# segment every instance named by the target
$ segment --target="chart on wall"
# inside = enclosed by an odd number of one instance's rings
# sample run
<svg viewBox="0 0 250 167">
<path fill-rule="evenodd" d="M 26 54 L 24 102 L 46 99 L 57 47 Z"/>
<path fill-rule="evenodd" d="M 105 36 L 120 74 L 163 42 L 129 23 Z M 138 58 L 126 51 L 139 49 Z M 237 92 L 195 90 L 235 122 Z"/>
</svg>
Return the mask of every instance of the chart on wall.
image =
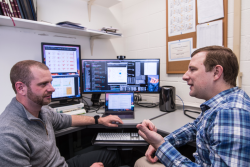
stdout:
<svg viewBox="0 0 250 167">
<path fill-rule="evenodd" d="M 196 24 L 195 23 L 196 19 L 195 4 L 195 0 L 168 0 L 168 18 L 169 16 L 168 23 L 168 34 L 169 36 L 173 36 L 193 32 L 195 31 Z"/>
</svg>

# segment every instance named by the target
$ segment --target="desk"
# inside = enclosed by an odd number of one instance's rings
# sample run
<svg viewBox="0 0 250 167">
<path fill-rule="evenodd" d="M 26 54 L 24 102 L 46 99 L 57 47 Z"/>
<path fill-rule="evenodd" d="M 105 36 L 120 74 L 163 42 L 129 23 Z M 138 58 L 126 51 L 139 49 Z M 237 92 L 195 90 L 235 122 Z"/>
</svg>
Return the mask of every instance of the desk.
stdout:
<svg viewBox="0 0 250 167">
<path fill-rule="evenodd" d="M 182 106 L 177 106 L 177 110 L 173 112 L 167 113 L 169 112 L 163 112 L 159 110 L 159 107 L 151 108 L 146 108 L 138 106 L 135 106 L 135 119 L 123 119 L 124 124 L 123 125 L 119 125 L 118 128 L 135 128 L 137 124 L 142 122 L 145 119 L 150 119 L 156 126 L 159 132 L 160 132 L 166 135 L 170 134 L 170 133 L 188 123 L 194 122 L 192 121 L 194 120 L 188 117 L 183 114 Z M 87 125 L 89 126 L 76 127 L 72 127 L 60 130 L 55 132 L 55 136 L 57 137 L 77 131 L 82 129 L 89 128 L 108 128 L 102 125 Z M 92 113 L 87 113 L 83 115 L 90 116 L 94 116 L 98 114 L 94 112 Z M 104 109 L 103 108 L 98 111 L 98 112 L 100 116 L 104 113 Z M 194 114 L 191 116 L 197 117 L 198 115 L 199 114 Z M 195 110 L 197 111 L 197 107 Z"/>
<path fill-rule="evenodd" d="M 178 106 L 176 111 L 169 113 L 166 115 L 164 115 L 153 120 L 152 121 L 156 127 L 158 132 L 159 132 L 163 134 L 167 135 L 171 133 L 177 129 L 185 125 L 185 124 L 193 122 L 194 120 L 186 116 L 183 111 L 182 106 Z M 200 111 L 200 109 L 195 108 L 191 107 L 187 107 L 184 109 L 189 109 L 195 111 Z M 198 114 L 192 113 L 187 113 L 191 115 L 190 116 L 194 117 L 198 117 Z"/>
<path fill-rule="evenodd" d="M 138 106 L 136 106 L 135 109 L 135 118 L 133 119 L 123 119 L 123 125 L 119 125 L 118 129 L 119 128 L 135 128 L 137 124 L 142 122 L 145 119 L 150 119 L 163 115 L 168 114 L 168 113 L 160 111 L 158 107 L 152 108 L 145 108 Z M 75 127 L 71 127 L 57 131 L 55 132 L 55 136 L 57 137 L 74 132 L 82 129 L 89 128 L 108 128 L 102 125 L 87 125 L 89 126 Z M 83 114 L 87 116 L 91 116 L 100 115 L 101 117 L 104 112 L 104 109 L 102 108 L 98 110 L 98 114 L 95 112 Z"/>
<path fill-rule="evenodd" d="M 158 131 L 161 135 L 165 136 L 177 129 L 188 123 L 193 122 L 193 119 L 190 118 L 184 115 L 183 111 L 182 106 L 177 106 L 177 110 L 173 112 L 167 113 L 169 112 L 163 112 L 159 110 L 159 107 L 151 108 L 146 108 L 135 105 L 135 119 L 123 119 L 123 124 L 114 129 L 135 128 L 136 128 L 136 125 L 146 119 L 150 119 L 156 126 L 158 130 Z M 68 145 L 69 153 L 70 157 L 72 157 L 74 153 L 73 146 L 73 132 L 81 131 L 82 130 L 86 129 L 86 131 L 92 129 L 97 132 L 97 129 L 105 129 L 103 128 L 111 129 L 111 128 L 103 126 L 104 125 L 87 125 L 89 126 L 75 127 L 71 127 L 54 132 L 56 137 L 67 135 L 68 137 Z M 97 115 L 96 111 L 91 113 L 87 113 L 83 115 L 89 116 L 93 116 Z M 104 113 L 104 109 L 102 108 L 98 110 L 98 115 L 101 115 L 100 116 Z M 190 114 L 191 116 L 196 117 L 199 115 L 197 114 Z M 188 144 L 195 147 L 195 143 L 192 143 Z M 192 107 L 191 110 L 194 110 Z M 197 111 L 197 107 L 195 110 Z"/>
</svg>

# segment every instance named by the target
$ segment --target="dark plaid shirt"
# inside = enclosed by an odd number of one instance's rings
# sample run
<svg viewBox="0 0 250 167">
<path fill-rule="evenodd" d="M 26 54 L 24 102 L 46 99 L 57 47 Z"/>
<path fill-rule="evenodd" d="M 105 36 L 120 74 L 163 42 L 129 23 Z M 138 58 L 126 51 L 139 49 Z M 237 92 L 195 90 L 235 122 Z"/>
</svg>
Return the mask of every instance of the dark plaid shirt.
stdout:
<svg viewBox="0 0 250 167">
<path fill-rule="evenodd" d="M 186 166 L 190 167 L 201 166 L 217 166 L 221 167 L 226 166 L 250 166 L 250 100 L 248 95 L 242 90 L 236 87 L 234 87 L 220 93 L 211 99 L 203 103 L 200 107 L 202 112 L 196 120 L 192 123 L 187 124 L 164 138 L 166 142 L 159 147 L 156 154 L 160 161 L 166 166 Z M 193 155 L 195 159 L 195 163 L 180 154 L 180 153 L 174 148 L 196 140 L 196 151 Z"/>
</svg>

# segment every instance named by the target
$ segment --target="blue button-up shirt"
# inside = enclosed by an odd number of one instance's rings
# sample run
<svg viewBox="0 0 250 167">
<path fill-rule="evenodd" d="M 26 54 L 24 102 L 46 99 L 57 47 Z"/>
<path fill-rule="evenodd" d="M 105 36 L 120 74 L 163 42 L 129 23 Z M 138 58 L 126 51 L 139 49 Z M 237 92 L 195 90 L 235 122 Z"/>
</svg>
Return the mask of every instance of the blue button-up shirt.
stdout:
<svg viewBox="0 0 250 167">
<path fill-rule="evenodd" d="M 250 166 L 250 100 L 248 95 L 242 90 L 236 87 L 234 87 L 218 94 L 211 99 L 203 103 L 200 107 L 202 111 L 198 118 L 193 123 L 189 123 L 164 138 L 166 142 L 161 145 L 157 150 L 156 155 L 165 166 L 213 166 L 217 166 L 221 167 L 226 166 Z M 195 159 L 195 163 L 180 154 L 175 148 L 183 145 L 189 142 L 196 141 L 196 151 L 193 155 Z"/>
</svg>

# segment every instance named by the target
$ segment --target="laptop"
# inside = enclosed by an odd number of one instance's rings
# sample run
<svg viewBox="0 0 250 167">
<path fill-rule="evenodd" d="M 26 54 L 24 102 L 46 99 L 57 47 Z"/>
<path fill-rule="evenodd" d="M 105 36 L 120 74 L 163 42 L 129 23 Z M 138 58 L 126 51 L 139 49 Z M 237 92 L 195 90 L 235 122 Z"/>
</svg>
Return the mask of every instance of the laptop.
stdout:
<svg viewBox="0 0 250 167">
<path fill-rule="evenodd" d="M 105 114 L 102 116 L 104 117 L 108 115 L 116 115 L 122 119 L 134 119 L 134 93 L 132 92 L 108 92 L 106 93 L 105 94 Z"/>
</svg>

